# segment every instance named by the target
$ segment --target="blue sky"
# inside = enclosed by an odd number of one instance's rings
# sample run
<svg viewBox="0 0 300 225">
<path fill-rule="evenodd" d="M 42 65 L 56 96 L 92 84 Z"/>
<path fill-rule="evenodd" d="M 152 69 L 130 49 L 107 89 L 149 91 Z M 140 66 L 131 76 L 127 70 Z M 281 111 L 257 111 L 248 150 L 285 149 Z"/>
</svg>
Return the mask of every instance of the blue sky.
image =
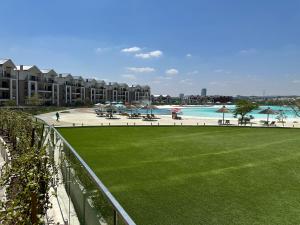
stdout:
<svg viewBox="0 0 300 225">
<path fill-rule="evenodd" d="M 3 24 L 0 30 L 0 58 L 11 58 L 18 64 L 35 64 L 41 68 L 53 68 L 58 72 L 70 72 L 75 75 L 80 75 L 109 81 L 126 82 L 130 84 L 150 84 L 153 94 L 198 94 L 204 86 L 210 94 L 233 95 L 262 95 L 264 91 L 268 95 L 276 94 L 281 95 L 295 94 L 300 95 L 300 0 L 294 0 L 183 0 L 87 0 L 83 1 L 55 0 L 48 1 L 28 0 L 12 0 L 1 2 L 0 18 Z"/>
</svg>

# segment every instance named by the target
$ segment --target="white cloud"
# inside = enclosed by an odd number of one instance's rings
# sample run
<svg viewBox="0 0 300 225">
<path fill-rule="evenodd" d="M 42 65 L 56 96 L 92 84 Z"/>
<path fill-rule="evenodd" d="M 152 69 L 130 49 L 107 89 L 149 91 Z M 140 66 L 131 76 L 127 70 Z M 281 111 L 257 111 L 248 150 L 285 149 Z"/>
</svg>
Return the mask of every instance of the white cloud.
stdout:
<svg viewBox="0 0 300 225">
<path fill-rule="evenodd" d="M 165 73 L 169 76 L 173 76 L 178 74 L 180 72 L 176 69 L 172 68 L 172 69 L 165 70 L 167 71 Z"/>
<path fill-rule="evenodd" d="M 250 48 L 248 49 L 244 49 L 238 52 L 242 55 L 246 55 L 253 54 L 257 53 L 257 50 L 254 48 Z"/>
<path fill-rule="evenodd" d="M 138 58 L 147 59 L 154 58 L 158 58 L 162 56 L 163 54 L 163 52 L 159 50 L 154 50 L 156 51 L 153 51 L 145 53 L 139 53 L 134 55 Z"/>
<path fill-rule="evenodd" d="M 300 82 L 300 80 L 293 80 L 292 83 L 297 84 L 299 84 Z"/>
<path fill-rule="evenodd" d="M 189 53 L 185 55 L 187 56 L 185 57 L 191 58 L 192 56 L 193 55 Z"/>
<path fill-rule="evenodd" d="M 135 73 L 146 73 L 155 72 L 155 69 L 150 67 L 127 67 L 127 70 Z"/>
<path fill-rule="evenodd" d="M 128 80 L 136 80 L 137 79 L 135 75 L 131 74 L 125 74 L 121 75 L 122 77 Z"/>
<path fill-rule="evenodd" d="M 140 48 L 136 46 L 128 48 L 126 48 L 122 49 L 121 52 L 128 53 L 133 53 L 141 51 L 141 48 Z"/>
</svg>

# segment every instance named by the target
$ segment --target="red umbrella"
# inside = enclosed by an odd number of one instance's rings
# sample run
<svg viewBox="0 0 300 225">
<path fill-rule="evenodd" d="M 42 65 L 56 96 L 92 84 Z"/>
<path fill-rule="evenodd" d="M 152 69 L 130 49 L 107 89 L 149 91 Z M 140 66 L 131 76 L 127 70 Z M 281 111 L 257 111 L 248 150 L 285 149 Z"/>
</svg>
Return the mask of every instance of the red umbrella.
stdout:
<svg viewBox="0 0 300 225">
<path fill-rule="evenodd" d="M 173 108 L 172 107 L 171 112 L 179 113 L 181 110 L 180 108 Z"/>
</svg>

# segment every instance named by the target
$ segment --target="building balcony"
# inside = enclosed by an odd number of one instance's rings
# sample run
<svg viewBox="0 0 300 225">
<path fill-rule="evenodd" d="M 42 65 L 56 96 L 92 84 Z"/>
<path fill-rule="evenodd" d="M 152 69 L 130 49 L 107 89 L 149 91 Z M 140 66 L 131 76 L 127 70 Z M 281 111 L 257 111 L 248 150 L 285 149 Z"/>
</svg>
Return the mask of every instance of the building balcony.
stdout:
<svg viewBox="0 0 300 225">
<path fill-rule="evenodd" d="M 9 74 L 5 73 L 0 73 L 0 79 L 16 79 L 16 76 L 14 75 Z"/>
</svg>

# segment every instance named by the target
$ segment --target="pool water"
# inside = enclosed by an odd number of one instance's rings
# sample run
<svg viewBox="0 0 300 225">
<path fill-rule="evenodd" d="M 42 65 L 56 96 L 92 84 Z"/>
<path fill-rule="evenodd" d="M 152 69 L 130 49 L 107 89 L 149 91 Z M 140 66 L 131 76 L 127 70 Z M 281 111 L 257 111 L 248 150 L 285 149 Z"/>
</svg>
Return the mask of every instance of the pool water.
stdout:
<svg viewBox="0 0 300 225">
<path fill-rule="evenodd" d="M 217 105 L 214 106 L 184 107 L 180 107 L 181 111 L 180 115 L 187 116 L 199 117 L 203 117 L 220 118 L 221 115 L 222 117 L 222 113 L 215 112 L 223 106 Z M 276 111 L 283 110 L 288 119 L 290 119 L 297 118 L 294 112 L 290 107 L 284 106 L 260 106 L 259 109 L 253 111 L 246 116 L 252 115 L 255 119 L 266 119 L 268 115 L 264 114 L 260 114 L 259 112 L 269 107 L 274 110 Z M 154 114 L 163 115 L 170 115 L 171 113 L 171 108 L 162 108 L 160 109 L 156 109 L 152 110 L 153 115 Z M 226 113 L 225 116 L 227 118 L 233 118 L 233 114 L 231 113 Z M 227 105 L 226 107 L 231 110 L 233 111 L 235 107 L 234 105 Z M 275 119 L 278 115 L 275 114 L 273 115 L 270 114 L 269 117 L 271 119 Z M 140 113 L 147 113 L 147 110 L 139 110 Z M 148 110 L 148 113 L 150 113 L 150 110 Z"/>
</svg>

